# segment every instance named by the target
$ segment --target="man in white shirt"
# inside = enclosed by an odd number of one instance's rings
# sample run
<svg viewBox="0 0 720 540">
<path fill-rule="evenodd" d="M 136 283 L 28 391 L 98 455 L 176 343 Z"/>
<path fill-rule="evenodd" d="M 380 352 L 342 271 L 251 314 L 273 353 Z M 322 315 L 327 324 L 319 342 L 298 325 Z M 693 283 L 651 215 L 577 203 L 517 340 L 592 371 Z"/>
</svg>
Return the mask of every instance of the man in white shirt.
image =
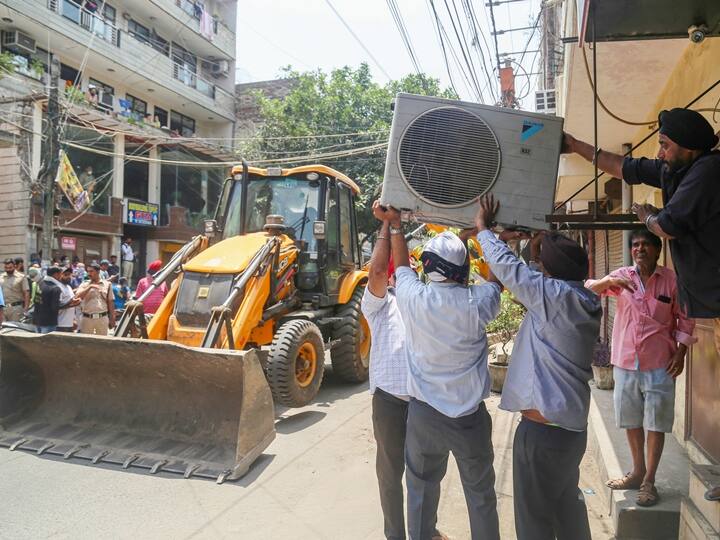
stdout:
<svg viewBox="0 0 720 540">
<path fill-rule="evenodd" d="M 133 240 L 129 237 L 127 237 L 121 246 L 121 258 L 122 276 L 128 278 L 128 285 L 131 286 L 135 259 L 135 254 L 132 247 Z"/>
<path fill-rule="evenodd" d="M 74 329 L 75 315 L 75 307 L 80 304 L 80 299 L 74 300 L 75 295 L 70 283 L 72 276 L 72 267 L 65 267 L 61 274 L 59 280 L 61 290 L 60 301 L 60 308 L 58 316 L 58 322 L 57 331 L 66 332 L 72 332 Z"/>
<path fill-rule="evenodd" d="M 459 237 L 449 232 L 439 234 L 427 243 L 421 257 L 424 271 L 431 282 L 425 285 L 410 268 L 407 246 L 397 210 L 387 209 L 382 217 L 390 222 L 392 253 L 395 264 L 397 303 L 405 325 L 409 355 L 408 392 L 411 398 L 408 410 L 406 449 L 409 536 L 414 540 L 426 540 L 432 536 L 439 500 L 441 481 L 446 472 L 449 453 L 453 453 L 457 463 L 469 513 L 472 540 L 499 540 L 499 527 L 494 486 L 493 451 L 491 436 L 491 420 L 483 401 L 489 396 L 490 388 L 487 364 L 487 340 L 485 327 L 499 312 L 501 286 L 494 279 L 482 285 L 466 286 L 469 267 L 466 247 Z"/>
<path fill-rule="evenodd" d="M 402 478 L 405 471 L 405 458 L 404 454 L 409 397 L 407 393 L 407 372 L 408 354 L 405 337 L 406 331 L 398 307 L 394 289 L 394 270 L 390 257 L 389 221 L 383 221 L 379 201 L 373 203 L 373 212 L 382 222 L 370 263 L 368 283 L 362 299 L 361 310 L 370 327 L 372 339 L 370 358 L 369 384 L 372 397 L 372 411 L 373 429 L 377 447 L 376 458 L 376 471 L 384 520 L 384 533 L 387 540 L 404 540 L 406 536 Z M 431 538 L 438 540 L 446 538 L 435 529 Z"/>
</svg>

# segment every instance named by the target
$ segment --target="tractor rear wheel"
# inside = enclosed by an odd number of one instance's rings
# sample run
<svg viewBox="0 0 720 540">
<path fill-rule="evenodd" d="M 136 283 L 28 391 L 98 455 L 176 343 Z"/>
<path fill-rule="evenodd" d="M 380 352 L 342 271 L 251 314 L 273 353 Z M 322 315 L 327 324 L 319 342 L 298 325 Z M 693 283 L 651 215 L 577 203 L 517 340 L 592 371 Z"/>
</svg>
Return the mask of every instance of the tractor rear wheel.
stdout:
<svg viewBox="0 0 720 540">
<path fill-rule="evenodd" d="M 290 407 L 299 407 L 307 405 L 316 397 L 323 377 L 324 363 L 324 346 L 322 334 L 317 326 L 310 321 L 297 319 L 285 322 L 278 329 L 274 336 L 265 371 L 275 404 L 279 404 Z"/>
<path fill-rule="evenodd" d="M 340 341 L 331 348 L 331 356 L 333 372 L 346 382 L 359 383 L 368 380 L 371 335 L 368 324 L 361 312 L 360 306 L 365 287 L 358 286 L 347 304 L 337 307 L 336 316 L 343 319 L 341 322 L 334 323 L 332 330 L 332 339 Z"/>
</svg>

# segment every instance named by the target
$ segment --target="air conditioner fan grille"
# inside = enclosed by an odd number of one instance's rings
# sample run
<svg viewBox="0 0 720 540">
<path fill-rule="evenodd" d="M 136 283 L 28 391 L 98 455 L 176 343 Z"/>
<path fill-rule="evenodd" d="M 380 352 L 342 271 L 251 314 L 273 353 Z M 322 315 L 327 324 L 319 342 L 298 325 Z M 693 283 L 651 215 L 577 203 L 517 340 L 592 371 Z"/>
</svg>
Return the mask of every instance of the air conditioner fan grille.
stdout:
<svg viewBox="0 0 720 540">
<path fill-rule="evenodd" d="M 497 139 L 487 123 L 477 116 L 459 107 L 443 107 L 426 112 L 416 118 L 405 131 L 399 144 L 398 157 L 400 170 L 405 181 L 414 192 L 429 203 L 449 207 L 457 207 L 467 205 L 489 190 L 498 176 L 501 156 Z"/>
</svg>

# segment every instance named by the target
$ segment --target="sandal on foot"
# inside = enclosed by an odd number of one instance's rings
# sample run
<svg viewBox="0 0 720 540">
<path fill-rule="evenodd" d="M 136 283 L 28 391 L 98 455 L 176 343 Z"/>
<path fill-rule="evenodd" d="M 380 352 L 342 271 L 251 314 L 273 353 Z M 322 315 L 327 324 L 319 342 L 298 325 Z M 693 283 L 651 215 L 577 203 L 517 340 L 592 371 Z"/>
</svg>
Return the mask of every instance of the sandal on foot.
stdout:
<svg viewBox="0 0 720 540">
<path fill-rule="evenodd" d="M 636 500 L 636 505 L 644 507 L 650 507 L 656 505 L 660 499 L 659 494 L 653 483 L 648 482 L 644 482 L 640 487 Z"/>
<path fill-rule="evenodd" d="M 704 498 L 709 501 L 720 501 L 720 486 L 716 486 L 706 491 L 705 495 L 704 493 Z"/>
<path fill-rule="evenodd" d="M 621 478 L 608 480 L 606 484 L 610 489 L 617 490 L 640 489 L 642 482 L 641 478 L 632 477 L 632 473 L 628 473 Z"/>
</svg>

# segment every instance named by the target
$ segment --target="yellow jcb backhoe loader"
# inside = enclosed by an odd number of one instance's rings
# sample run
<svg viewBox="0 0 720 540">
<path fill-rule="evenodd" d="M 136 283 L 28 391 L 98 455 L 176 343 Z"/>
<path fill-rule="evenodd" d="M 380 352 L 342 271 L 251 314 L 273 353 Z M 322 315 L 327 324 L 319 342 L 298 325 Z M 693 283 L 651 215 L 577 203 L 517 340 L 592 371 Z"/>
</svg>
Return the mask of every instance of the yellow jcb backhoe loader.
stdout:
<svg viewBox="0 0 720 540">
<path fill-rule="evenodd" d="M 366 381 L 371 335 L 359 308 L 367 273 L 361 270 L 354 202 L 360 190 L 348 177 L 325 166 L 263 169 L 235 166 L 225 183 L 215 219 L 205 223 L 205 232 L 183 247 L 155 277 L 151 288 L 139 299 L 129 303 L 112 337 L 56 333 L 42 335 L 6 328 L 0 331 L 0 447 L 104 463 L 212 478 L 219 482 L 240 477 L 274 438 L 274 403 L 298 407 L 313 401 L 322 380 L 325 352 L 329 348 L 334 373 L 348 382 Z M 142 301 L 161 283 L 173 280 L 168 294 L 146 327 Z"/>
</svg>

